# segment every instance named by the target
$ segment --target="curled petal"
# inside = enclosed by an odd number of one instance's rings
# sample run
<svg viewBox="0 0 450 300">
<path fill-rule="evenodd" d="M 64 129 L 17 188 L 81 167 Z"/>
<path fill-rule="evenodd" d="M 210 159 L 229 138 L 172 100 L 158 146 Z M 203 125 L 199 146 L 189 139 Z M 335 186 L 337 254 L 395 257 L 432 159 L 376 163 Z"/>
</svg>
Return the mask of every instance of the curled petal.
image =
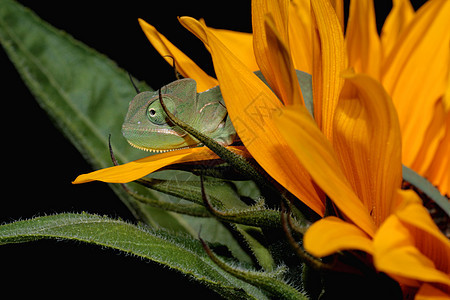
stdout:
<svg viewBox="0 0 450 300">
<path fill-rule="evenodd" d="M 320 131 L 316 124 L 305 108 L 301 107 L 285 108 L 280 116 L 276 118 L 276 124 L 280 132 L 305 168 L 317 184 L 331 199 L 347 219 L 359 227 L 371 237 L 375 231 L 375 225 L 369 214 L 369 210 L 363 204 L 352 189 L 343 172 L 340 164 L 330 143 Z"/>
<path fill-rule="evenodd" d="M 319 127 L 328 139 L 332 141 L 333 128 L 333 120 L 336 106 L 338 102 L 343 83 L 343 79 L 340 75 L 347 65 L 347 58 L 342 30 L 339 20 L 334 9 L 328 0 L 312 0 L 313 24 L 313 35 L 312 39 L 313 47 L 313 70 L 312 74 L 314 102 L 314 116 Z"/>
<path fill-rule="evenodd" d="M 444 273 L 436 269 L 432 260 L 421 253 L 414 245 L 414 239 L 394 215 L 392 215 L 382 225 L 374 240 L 374 262 L 377 269 L 384 272 L 388 273 L 401 283 L 408 285 L 418 286 L 422 282 L 435 282 L 450 285 L 450 278 Z"/>
<path fill-rule="evenodd" d="M 404 204 L 395 214 L 398 219 L 402 222 L 404 226 L 408 228 L 409 232 L 414 235 L 415 245 L 422 253 L 433 261 L 437 269 L 441 270 L 450 275 L 450 240 L 442 234 L 430 216 L 426 208 L 422 204 L 418 196 L 413 191 L 403 191 L 400 195 L 403 199 Z"/>
<path fill-rule="evenodd" d="M 289 42 L 291 54 L 295 69 L 311 74 L 312 72 L 312 65 L 313 61 L 312 52 L 311 29 L 311 17 L 310 0 L 294 0 L 290 2 L 289 9 Z"/>
<path fill-rule="evenodd" d="M 371 238 L 356 226 L 335 217 L 327 217 L 316 222 L 309 228 L 305 234 L 303 242 L 306 251 L 317 257 L 324 257 L 343 250 L 360 250 L 370 254 L 372 254 L 373 251 Z"/>
<path fill-rule="evenodd" d="M 218 85 L 217 80 L 211 77 L 199 67 L 192 60 L 176 47 L 166 38 L 160 33 L 154 27 L 143 20 L 139 18 L 139 23 L 141 27 L 148 39 L 159 53 L 163 56 L 169 55 L 175 59 L 176 63 L 177 71 L 181 73 L 185 77 L 194 79 L 197 83 L 197 91 L 200 92 L 204 91 Z M 172 65 L 173 61 L 170 57 L 163 57 L 167 62 Z"/>
<path fill-rule="evenodd" d="M 379 82 L 364 74 L 355 74 L 350 71 L 343 74 L 346 81 L 335 115 L 333 145 L 340 160 L 343 169 L 353 189 L 370 212 L 377 227 L 388 216 L 396 205 L 395 201 L 396 191 L 401 186 L 402 178 L 401 151 L 401 134 L 395 109 L 389 96 Z"/>
<path fill-rule="evenodd" d="M 438 283 L 450 287 L 450 278 L 449 274 L 450 266 L 450 243 L 446 237 L 441 234 L 415 193 L 411 191 L 405 191 L 400 194 L 404 199 L 402 204 L 396 213 L 391 215 L 380 227 L 374 238 L 374 264 L 378 270 L 385 272 L 394 277 L 398 281 L 407 285 L 419 286 L 421 282 Z"/>
<path fill-rule="evenodd" d="M 267 1 L 261 0 L 252 2 L 252 19 L 254 39 L 254 46 L 255 56 L 262 73 L 274 92 L 285 105 L 300 104 L 304 103 L 300 90 L 289 48 L 288 21 L 288 1 L 283 0 L 277 1 Z"/>
<path fill-rule="evenodd" d="M 265 23 L 266 16 L 270 13 L 273 22 L 282 42 L 288 45 L 288 13 L 289 1 L 283 0 L 267 1 L 269 0 L 256 0 L 252 2 L 251 10 L 252 9 L 253 46 L 256 59 L 262 73 L 271 87 L 273 87 L 276 94 L 281 98 L 277 91 L 278 89 L 279 81 L 276 77 L 277 73 L 274 72 L 273 68 L 278 66 L 272 66 L 271 59 L 275 54 L 270 53 L 272 50 L 268 41 Z"/>
<path fill-rule="evenodd" d="M 343 34 L 344 32 L 345 17 L 344 14 L 344 1 L 342 0 L 330 0 L 330 2 L 334 9 L 338 18 Z"/>
<path fill-rule="evenodd" d="M 350 10 L 345 40 L 349 58 L 349 67 L 354 68 L 357 73 L 364 73 L 369 75 L 376 79 L 380 79 L 381 63 L 382 56 L 380 39 L 376 27 L 374 4 L 372 0 L 350 1 Z"/>
<path fill-rule="evenodd" d="M 277 83 L 276 88 L 272 87 L 277 93 L 278 97 L 282 100 L 285 105 L 305 105 L 300 88 L 299 82 L 296 74 L 290 52 L 286 45 L 282 40 L 275 26 L 274 22 L 270 16 L 272 15 L 267 15 L 265 22 L 268 42 L 271 46 L 269 52 L 271 65 L 274 67 L 272 74 L 276 74 Z"/>
<path fill-rule="evenodd" d="M 73 182 L 73 184 L 85 183 L 92 181 L 101 181 L 111 183 L 125 183 L 133 181 L 143 177 L 168 165 L 180 163 L 218 159 L 218 156 L 206 147 L 199 147 L 197 148 L 192 148 L 172 151 L 146 157 L 132 162 L 108 168 L 102 169 L 86 174 L 79 175 Z M 248 152 L 242 147 L 230 147 L 226 147 L 240 155 L 248 157 Z"/>
</svg>

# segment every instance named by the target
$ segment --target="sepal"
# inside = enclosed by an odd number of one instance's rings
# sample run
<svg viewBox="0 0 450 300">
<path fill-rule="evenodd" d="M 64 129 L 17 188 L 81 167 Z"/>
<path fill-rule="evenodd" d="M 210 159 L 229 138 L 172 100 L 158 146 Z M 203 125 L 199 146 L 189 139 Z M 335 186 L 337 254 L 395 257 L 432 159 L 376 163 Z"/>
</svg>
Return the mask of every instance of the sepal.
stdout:
<svg viewBox="0 0 450 300">
<path fill-rule="evenodd" d="M 422 192 L 428 197 L 434 201 L 449 217 L 450 215 L 450 204 L 449 199 L 445 196 L 441 195 L 438 189 L 431 184 L 427 179 L 421 176 L 413 170 L 403 165 L 402 168 L 403 180 L 409 183 Z"/>
<path fill-rule="evenodd" d="M 204 250 L 213 262 L 222 269 L 235 277 L 240 279 L 261 289 L 277 299 L 308 299 L 307 296 L 283 280 L 283 275 L 286 271 L 284 266 L 280 266 L 272 272 L 264 272 L 246 269 L 241 266 L 239 267 L 228 264 L 214 254 L 206 242 L 199 238 Z"/>
<path fill-rule="evenodd" d="M 265 271 L 272 271 L 275 269 L 276 265 L 271 253 L 266 246 L 266 242 L 264 238 L 262 230 L 259 228 L 250 226 L 235 224 L 229 224 L 233 226 L 240 236 L 247 247 L 250 253 L 256 261 L 257 265 L 258 265 Z"/>
<path fill-rule="evenodd" d="M 280 212 L 266 207 L 263 200 L 261 198 L 255 205 L 241 208 L 234 207 L 224 210 L 220 210 L 214 207 L 205 191 L 203 178 L 201 176 L 201 184 L 202 198 L 206 208 L 210 211 L 210 213 L 221 220 L 228 222 L 241 224 L 265 228 L 268 227 L 279 228 L 281 227 L 280 218 Z"/>
</svg>

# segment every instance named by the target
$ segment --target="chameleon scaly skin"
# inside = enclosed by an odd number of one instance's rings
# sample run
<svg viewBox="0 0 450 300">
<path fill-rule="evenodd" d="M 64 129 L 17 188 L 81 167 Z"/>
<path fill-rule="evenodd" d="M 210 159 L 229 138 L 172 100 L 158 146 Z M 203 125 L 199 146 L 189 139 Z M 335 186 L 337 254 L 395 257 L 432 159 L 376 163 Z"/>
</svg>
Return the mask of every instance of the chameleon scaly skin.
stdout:
<svg viewBox="0 0 450 300">
<path fill-rule="evenodd" d="M 218 86 L 201 93 L 196 93 L 196 81 L 187 77 L 171 83 L 161 88 L 163 101 L 171 112 L 177 117 L 197 130 L 207 135 L 223 145 L 229 145 L 234 141 L 236 133 L 228 116 L 226 108 Z M 153 92 L 143 92 L 137 95 L 130 103 L 126 117 L 122 127 L 122 132 L 124 136 L 131 145 L 141 150 L 158 152 L 199 146 L 200 142 L 186 133 L 178 127 L 171 124 L 163 110 L 159 100 L 158 91 Z"/>
<path fill-rule="evenodd" d="M 236 132 L 229 118 L 219 85 L 201 93 L 196 93 L 196 81 L 187 77 L 173 82 L 161 88 L 161 95 L 165 105 L 174 116 L 195 129 L 213 139 L 224 146 L 232 144 L 237 138 Z M 137 94 L 130 103 L 129 108 L 122 127 L 122 132 L 129 144 L 141 150 L 158 152 L 200 146 L 200 142 L 180 128 L 170 123 L 160 104 L 158 91 L 144 92 Z M 311 75 L 300 71 L 296 71 L 306 105 L 311 114 L 313 114 Z M 254 72 L 263 82 L 267 84 L 260 71 Z"/>
</svg>

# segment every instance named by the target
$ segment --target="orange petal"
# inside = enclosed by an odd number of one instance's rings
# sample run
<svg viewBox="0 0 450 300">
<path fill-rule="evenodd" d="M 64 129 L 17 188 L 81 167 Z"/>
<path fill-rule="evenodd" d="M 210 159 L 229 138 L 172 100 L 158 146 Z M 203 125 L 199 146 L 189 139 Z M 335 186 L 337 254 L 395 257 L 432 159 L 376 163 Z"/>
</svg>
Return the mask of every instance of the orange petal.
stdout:
<svg viewBox="0 0 450 300">
<path fill-rule="evenodd" d="M 414 245 L 414 239 L 393 214 L 383 224 L 374 239 L 374 263 L 377 269 L 394 276 L 396 280 L 407 285 L 412 285 L 413 280 L 419 281 L 413 285 L 418 285 L 420 281 L 431 282 L 437 282 L 445 284 L 450 284 L 450 280 L 446 274 L 435 269 L 433 262 L 421 253 Z"/>
<path fill-rule="evenodd" d="M 312 65 L 313 61 L 312 52 L 311 29 L 311 17 L 310 0 L 294 0 L 290 2 L 289 9 L 289 43 L 291 54 L 295 69 L 311 74 L 312 72 Z"/>
<path fill-rule="evenodd" d="M 416 300 L 448 300 L 450 297 L 450 295 L 449 291 L 445 292 L 437 288 L 430 284 L 422 284 L 422 285 L 419 290 L 416 294 L 414 298 Z"/>
<path fill-rule="evenodd" d="M 330 143 L 320 131 L 316 124 L 304 107 L 297 107 L 295 108 L 285 108 L 280 116 L 276 118 L 276 124 L 280 132 L 305 168 L 317 184 L 331 199 L 348 220 L 354 223 L 369 235 L 372 236 L 375 231 L 375 226 L 369 214 L 369 210 L 365 207 L 353 191 L 342 170 L 339 162 Z"/>
<path fill-rule="evenodd" d="M 402 34 L 404 30 L 413 18 L 415 13 L 410 1 L 411 0 L 393 0 L 393 6 L 391 11 L 387 17 L 381 31 L 381 39 L 383 54 L 387 58 L 396 42 Z"/>
<path fill-rule="evenodd" d="M 343 80 L 340 75 L 341 71 L 345 69 L 347 63 L 347 59 L 345 50 L 344 39 L 340 22 L 336 15 L 335 11 L 328 0 L 311 0 L 314 19 L 313 28 L 313 70 L 312 74 L 314 102 L 314 116 L 322 131 L 329 140 L 332 140 L 332 131 L 335 108 L 338 102 L 340 92 L 343 84 Z"/>
<path fill-rule="evenodd" d="M 445 133 L 436 151 L 431 164 L 425 174 L 425 175 L 433 184 L 439 188 L 441 194 L 445 195 L 450 196 L 450 172 L 448 171 L 450 168 L 450 155 L 447 154 L 450 153 L 450 59 L 449 62 L 446 91 L 443 96 L 442 101 L 444 108 L 446 112 L 445 119 Z"/>
<path fill-rule="evenodd" d="M 450 274 L 450 240 L 442 234 L 430 216 L 426 208 L 422 204 L 417 194 L 411 191 L 405 191 L 400 193 L 405 203 L 403 207 L 398 210 L 395 214 L 398 218 L 414 237 L 415 241 L 415 245 L 422 253 L 433 261 L 436 268 L 446 273 Z"/>
<path fill-rule="evenodd" d="M 346 80 L 339 103 L 336 109 L 333 146 L 341 162 L 343 170 L 353 189 L 370 212 L 377 227 L 388 216 L 396 205 L 395 198 L 397 189 L 401 187 L 402 177 L 401 152 L 401 134 L 395 109 L 389 96 L 379 82 L 366 75 L 347 72 L 343 76 Z"/>
<path fill-rule="evenodd" d="M 449 62 L 450 24 L 450 1 L 427 1 L 417 12 L 414 18 L 404 30 L 402 35 L 394 46 L 389 56 L 385 60 L 382 75 L 382 81 L 383 85 L 394 101 L 399 117 L 402 134 L 403 148 L 402 160 L 405 165 L 410 166 L 414 161 L 424 140 L 426 131 L 434 116 L 435 103 L 443 94 L 446 87 Z"/>
<path fill-rule="evenodd" d="M 447 82 L 445 91 L 443 97 L 443 101 L 444 107 L 446 112 L 450 111 L 450 60 L 447 62 L 449 63 L 448 68 Z"/>
<path fill-rule="evenodd" d="M 207 28 L 229 49 L 246 65 L 248 69 L 254 72 L 260 69 L 256 62 L 253 49 L 253 36 L 251 33 L 232 31 L 233 30 L 217 29 L 209 27 Z"/>
<path fill-rule="evenodd" d="M 446 114 L 444 110 L 444 105 L 442 99 L 439 99 L 435 104 L 434 112 L 433 113 L 434 117 L 431 121 L 425 133 L 424 140 L 414 161 L 411 165 L 411 168 L 420 174 L 424 176 L 431 163 L 436 160 L 440 160 L 436 156 L 438 148 L 442 144 L 441 142 L 445 134 L 446 129 L 445 120 Z M 443 161 L 438 161 L 435 163 L 441 164 Z M 447 150 L 446 154 L 450 153 Z"/>
<path fill-rule="evenodd" d="M 86 174 L 79 175 L 73 182 L 75 184 L 84 183 L 92 181 L 100 181 L 112 183 L 125 183 L 133 181 L 143 177 L 168 165 L 180 163 L 218 159 L 218 156 L 206 147 L 199 147 L 197 148 L 192 148 L 172 151 L 146 157 L 132 162 L 108 168 L 103 169 Z M 231 147 L 226 147 L 240 155 L 248 157 L 248 152 L 242 147 Z"/>
<path fill-rule="evenodd" d="M 240 138 L 253 157 L 270 176 L 319 214 L 323 216 L 324 206 L 313 185 L 310 177 L 298 161 L 295 155 L 281 136 L 272 117 L 280 113 L 282 104 L 266 85 L 241 62 L 205 27 L 194 19 L 184 17 L 179 21 L 210 47 L 215 69 L 230 118 Z"/>
<path fill-rule="evenodd" d="M 345 23 L 344 16 L 344 5 L 343 0 L 330 0 L 330 2 L 334 9 L 338 18 L 340 25 L 341 25 L 342 33 L 344 33 L 344 21 Z"/>
<path fill-rule="evenodd" d="M 373 251 L 371 238 L 364 232 L 354 225 L 335 217 L 327 217 L 312 224 L 311 226 L 304 235 L 303 244 L 306 251 L 317 257 L 324 257 L 339 251 L 346 250 L 361 250 L 370 254 L 372 254 Z"/>
<path fill-rule="evenodd" d="M 271 14 L 278 32 L 279 32 L 281 39 L 284 43 L 288 43 L 288 24 L 289 10 L 288 12 L 289 5 L 289 1 L 285 0 L 277 0 L 273 1 L 265 0 L 254 0 L 252 3 L 252 23 L 254 38 L 254 49 L 262 48 L 254 52 L 257 57 L 257 62 L 259 58 L 257 54 L 263 54 L 269 46 L 267 43 L 265 36 L 266 32 L 264 26 L 264 21 L 267 14 Z M 261 59 L 265 59 L 263 56 Z"/>
<path fill-rule="evenodd" d="M 275 75 L 276 83 L 276 87 L 271 86 L 277 95 L 283 102 L 286 105 L 305 105 L 303 97 L 301 92 L 299 82 L 294 67 L 289 50 L 286 45 L 282 40 L 278 32 L 271 15 L 267 15 L 265 19 L 265 25 L 267 42 L 270 46 L 267 54 L 271 57 L 269 58 L 272 68 L 271 76 Z"/>
<path fill-rule="evenodd" d="M 350 1 L 350 10 L 345 39 L 349 60 L 349 67 L 354 68 L 357 73 L 364 73 L 369 75 L 376 79 L 380 79 L 381 63 L 382 56 L 380 39 L 377 32 L 374 5 L 373 0 Z"/>
<path fill-rule="evenodd" d="M 289 2 L 285 0 L 271 1 L 260 0 L 258 1 L 252 1 L 252 20 L 254 40 L 254 50 L 256 59 L 263 75 L 277 96 L 287 105 L 303 103 L 298 82 L 289 50 L 288 19 L 289 14 L 288 9 Z"/>
<path fill-rule="evenodd" d="M 446 112 L 445 123 L 445 133 L 434 155 L 433 160 L 429 168 L 424 175 L 435 185 L 439 188 L 441 194 L 446 195 L 450 195 L 450 154 L 450 110 Z"/>
<path fill-rule="evenodd" d="M 425 208 L 421 204 L 415 193 L 411 191 L 401 193 L 405 200 L 404 206 L 400 208 L 398 212 L 392 215 L 381 225 L 374 238 L 374 264 L 378 270 L 385 272 L 394 277 L 398 281 L 407 285 L 412 285 L 416 281 L 414 285 L 418 285 L 422 282 L 438 283 L 450 286 L 449 266 L 450 262 L 450 242 L 442 235 L 434 224 Z"/>
<path fill-rule="evenodd" d="M 195 64 L 192 60 L 176 47 L 166 38 L 156 30 L 156 28 L 139 18 L 139 23 L 141 27 L 148 39 L 158 52 L 163 56 L 169 55 L 175 59 L 177 70 L 179 72 L 185 77 L 192 78 L 197 81 L 197 91 L 200 92 L 204 91 L 218 85 L 217 80 L 211 77 Z M 163 57 L 168 63 L 172 65 L 173 61 L 170 57 Z"/>
</svg>

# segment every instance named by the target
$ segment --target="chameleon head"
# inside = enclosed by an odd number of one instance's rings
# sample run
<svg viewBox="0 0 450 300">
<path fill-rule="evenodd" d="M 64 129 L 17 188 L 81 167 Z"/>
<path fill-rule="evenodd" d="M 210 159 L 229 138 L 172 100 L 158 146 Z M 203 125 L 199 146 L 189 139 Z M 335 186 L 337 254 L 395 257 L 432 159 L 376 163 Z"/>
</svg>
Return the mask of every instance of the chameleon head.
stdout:
<svg viewBox="0 0 450 300">
<path fill-rule="evenodd" d="M 199 142 L 191 137 L 179 128 L 171 124 L 160 103 L 158 92 L 142 92 L 134 97 L 130 103 L 129 108 L 122 127 L 122 133 L 130 145 L 142 150 L 160 152 L 189 147 L 197 146 Z M 164 93 L 162 98 L 168 110 L 177 117 L 177 110 L 186 109 L 185 105 L 183 105 L 184 101 L 173 94 L 168 94 Z"/>
</svg>

